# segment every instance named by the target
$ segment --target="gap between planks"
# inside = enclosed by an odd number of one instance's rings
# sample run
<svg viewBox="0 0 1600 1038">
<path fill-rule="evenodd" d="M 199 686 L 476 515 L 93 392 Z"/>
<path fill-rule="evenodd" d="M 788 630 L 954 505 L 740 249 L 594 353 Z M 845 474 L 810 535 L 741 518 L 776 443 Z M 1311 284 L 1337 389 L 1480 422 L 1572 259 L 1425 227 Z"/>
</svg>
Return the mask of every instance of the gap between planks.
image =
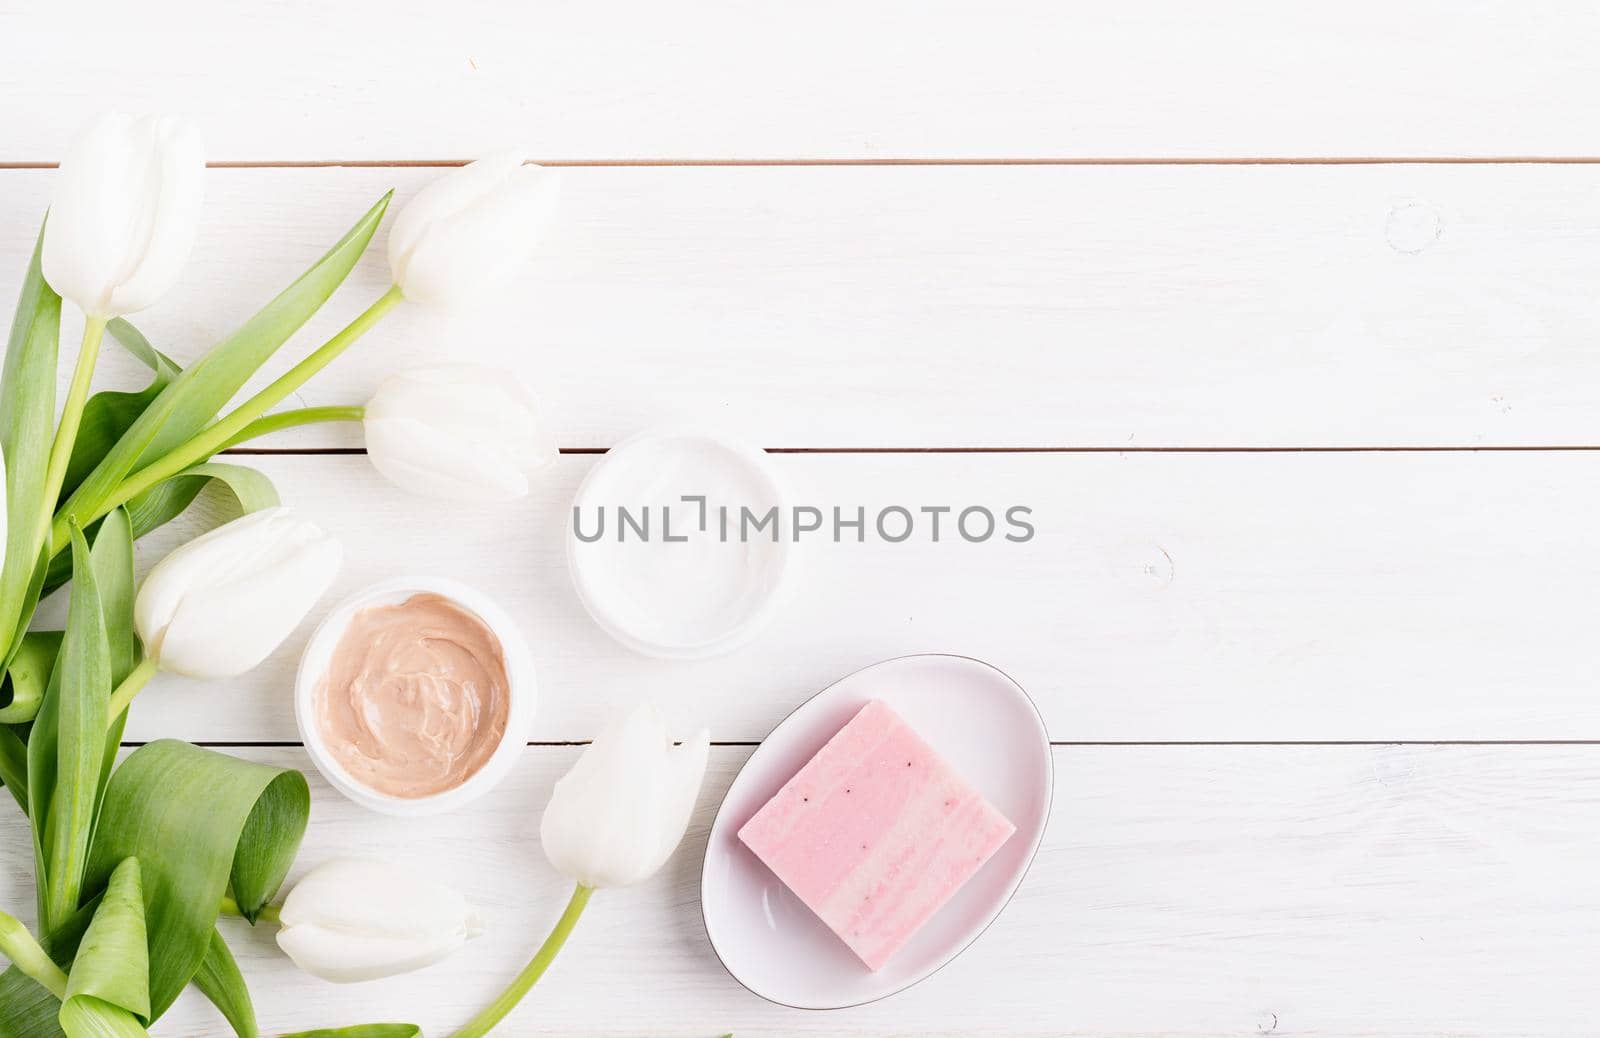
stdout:
<svg viewBox="0 0 1600 1038">
<path fill-rule="evenodd" d="M 1136 156 L 1004 158 L 1000 157 L 806 158 L 655 158 L 633 159 L 533 158 L 528 161 L 555 168 L 715 167 L 886 167 L 933 166 L 1235 166 L 1508 165 L 1577 165 L 1600 164 L 1600 156 L 1485 155 L 1481 156 L 1275 156 L 1241 157 L 1213 156 L 1189 157 Z M 421 159 L 226 160 L 207 163 L 209 169 L 370 168 L 447 168 L 467 165 L 469 158 Z M 22 160 L 0 162 L 0 171 L 57 169 L 58 162 Z"/>
</svg>

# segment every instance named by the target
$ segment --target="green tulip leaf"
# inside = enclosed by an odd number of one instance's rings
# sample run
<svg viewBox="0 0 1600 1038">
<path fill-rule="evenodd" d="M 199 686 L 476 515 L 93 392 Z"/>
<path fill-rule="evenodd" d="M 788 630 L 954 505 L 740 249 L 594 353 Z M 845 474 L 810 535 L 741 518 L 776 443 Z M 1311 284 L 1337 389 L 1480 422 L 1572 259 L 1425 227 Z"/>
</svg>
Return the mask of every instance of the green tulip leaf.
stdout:
<svg viewBox="0 0 1600 1038">
<path fill-rule="evenodd" d="M 66 981 L 64 976 L 56 992 L 48 989 L 18 965 L 13 955 L 13 965 L 0 974 L 0 1038 L 59 1038 L 63 1034 L 59 1024 L 60 996 L 65 993 Z M 62 929 L 38 942 L 48 959 L 60 967 L 69 966 L 100 902 L 96 899 L 74 915 Z M 0 925 L 8 918 L 0 911 Z"/>
<path fill-rule="evenodd" d="M 61 492 L 61 500 L 67 499 L 134 423 L 180 373 L 179 367 L 154 347 L 131 324 L 118 317 L 108 324 L 108 330 L 131 354 L 152 368 L 153 379 L 145 388 L 137 392 L 103 391 L 90 396 L 85 405 Z"/>
<path fill-rule="evenodd" d="M 122 681 L 136 666 L 141 656 L 140 647 L 133 623 L 135 580 L 133 548 L 134 528 L 127 509 L 116 509 L 99 524 L 90 553 L 90 564 L 107 630 L 111 680 L 113 685 Z"/>
<path fill-rule="evenodd" d="M 116 867 L 74 956 L 58 1018 L 61 1029 L 69 1038 L 144 1038 L 150 1013 L 148 947 L 139 861 L 128 857 Z"/>
<path fill-rule="evenodd" d="M 59 514 L 92 516 L 128 474 L 164 455 L 207 426 L 266 360 L 324 304 L 348 275 L 378 227 L 392 195 L 386 194 L 309 270 L 234 333 L 177 376 L 141 414 L 87 476 L 62 507 Z"/>
<path fill-rule="evenodd" d="M 305 777 L 297 771 L 256 764 L 173 740 L 160 740 L 139 748 L 116 770 L 107 788 L 84 882 L 87 890 L 99 889 L 122 858 L 137 857 L 141 863 L 150 949 L 150 990 L 152 1018 L 159 1018 L 206 962 L 222 897 L 230 891 L 242 914 L 252 920 L 278 891 L 297 851 L 309 817 L 310 797 Z"/>
<path fill-rule="evenodd" d="M 149 1021 L 159 1018 L 191 980 L 220 1006 L 241 1035 L 251 1037 L 249 996 L 235 967 L 222 962 L 216 947 L 215 922 L 223 895 L 230 892 L 247 918 L 255 916 L 276 894 L 298 850 L 309 816 L 309 788 L 300 772 L 257 764 L 173 740 L 161 740 L 136 749 L 113 774 L 104 796 L 83 889 L 98 892 L 127 857 L 139 859 L 148 952 Z M 13 967 L 0 977 L 0 1038 L 59 1038 L 53 997 Z M 86 922 L 84 909 L 43 942 L 57 963 L 70 963 Z"/>
<path fill-rule="evenodd" d="M 213 929 L 206 956 L 193 980 L 194 985 L 218 1008 L 239 1038 L 258 1038 L 258 1030 L 254 1008 L 242 974 L 220 932 Z"/>
<path fill-rule="evenodd" d="M 107 706 L 112 686 L 110 654 L 105 618 L 86 540 L 74 526 L 72 531 L 73 589 L 69 604 L 67 627 L 52 681 L 29 739 L 29 783 L 32 819 L 43 866 L 39 873 L 40 923 L 43 932 L 52 932 L 78 909 L 106 753 Z"/>
<path fill-rule="evenodd" d="M 422 1031 L 417 1025 L 402 1023 L 376 1023 L 350 1026 L 339 1028 L 310 1030 L 282 1036 L 282 1038 L 420 1038 Z"/>
<path fill-rule="evenodd" d="M 282 502 L 271 480 L 256 469 L 222 462 L 206 462 L 191 467 L 133 499 L 128 506 L 136 535 L 141 536 L 174 518 L 184 510 L 208 483 L 215 481 L 229 491 L 243 514 L 278 506 Z"/>
<path fill-rule="evenodd" d="M 38 592 L 34 589 L 36 563 L 45 533 L 41 526 L 46 470 L 53 437 L 61 299 L 43 280 L 40 263 L 43 229 L 30 259 L 9 336 L 0 383 L 0 446 L 5 462 L 5 496 L 0 506 L 6 509 L 4 564 L 0 568 L 0 661 L 8 662 L 31 616 Z"/>
<path fill-rule="evenodd" d="M 100 588 L 111 654 L 113 683 L 120 682 L 138 661 L 139 647 L 131 621 L 134 596 L 133 537 L 127 513 L 119 508 L 99 524 L 93 536 L 92 559 Z M 0 724 L 17 724 L 32 720 L 40 706 L 61 645 L 62 631 L 30 631 L 24 636 L 5 678 L 11 701 L 0 709 Z M 113 755 L 120 728 L 108 742 Z M 60 557 L 70 565 L 70 556 Z"/>
<path fill-rule="evenodd" d="M 181 372 L 181 368 L 169 357 L 155 348 L 141 332 L 123 317 L 110 319 L 106 329 L 128 353 L 151 369 L 159 383 L 164 385 L 172 381 Z"/>
<path fill-rule="evenodd" d="M 0 710 L 0 724 L 20 724 L 33 720 L 41 703 L 60 648 L 63 631 L 29 631 L 16 649 L 5 677 L 5 692 L 0 694 L 0 699 L 7 695 L 9 699 Z"/>
<path fill-rule="evenodd" d="M 248 919 L 276 895 L 300 845 L 310 814 L 310 790 L 302 773 L 253 763 L 166 738 L 135 750 L 109 780 L 91 853 L 84 889 L 108 888 L 125 859 L 138 858 L 146 932 L 149 1010 L 141 1019 L 158 1020 L 190 980 L 221 1009 L 242 1038 L 254 1038 L 254 1009 L 239 970 L 216 933 L 218 907 L 229 890 Z M 14 967 L 0 977 L 0 1038 L 75 1038 L 56 1024 L 57 1000 Z M 61 966 L 73 962 L 93 901 L 44 942 Z"/>
<path fill-rule="evenodd" d="M 27 775 L 27 751 L 24 739 L 10 726 L 0 724 L 0 779 L 12 794 L 25 814 L 28 810 Z"/>
<path fill-rule="evenodd" d="M 116 509 L 101 522 L 90 553 L 90 561 L 105 621 L 111 684 L 113 689 L 129 676 L 139 661 L 141 653 L 133 619 L 135 584 L 132 531 L 126 509 Z M 96 826 L 106 786 L 115 767 L 127 716 L 126 710 L 112 720 L 103 736 L 99 787 L 95 794 L 95 812 Z"/>
<path fill-rule="evenodd" d="M 136 540 L 175 518 L 188 508 L 206 486 L 214 482 L 229 492 L 243 514 L 279 505 L 282 501 L 270 479 L 256 469 L 220 462 L 208 462 L 190 467 L 135 498 L 126 506 L 131 524 L 131 536 Z M 45 583 L 46 590 L 53 590 L 66 582 L 70 574 L 70 558 L 64 553 L 53 560 Z"/>
</svg>

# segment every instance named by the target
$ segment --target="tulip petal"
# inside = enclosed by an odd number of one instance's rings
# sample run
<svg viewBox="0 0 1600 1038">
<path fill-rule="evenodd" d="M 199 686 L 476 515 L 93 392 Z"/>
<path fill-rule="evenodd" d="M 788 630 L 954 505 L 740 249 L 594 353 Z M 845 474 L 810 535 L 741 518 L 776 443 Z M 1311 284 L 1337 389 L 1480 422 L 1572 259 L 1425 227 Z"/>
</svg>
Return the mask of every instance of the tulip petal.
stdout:
<svg viewBox="0 0 1600 1038">
<path fill-rule="evenodd" d="M 552 170 L 526 164 L 514 153 L 503 153 L 479 160 L 449 174 L 424 188 L 400 215 L 390 236 L 389 257 L 394 280 L 408 299 L 422 304 L 453 306 L 479 299 L 499 288 L 525 261 L 537 245 L 540 234 L 554 211 L 559 191 L 559 178 Z"/>
<path fill-rule="evenodd" d="M 475 937 L 482 930 L 481 922 L 463 895 L 448 886 L 428 880 L 413 870 L 376 859 L 343 858 L 330 861 L 313 868 L 293 889 L 279 915 L 285 926 L 315 923 L 339 931 L 417 937 L 447 932 Z"/>
<path fill-rule="evenodd" d="M 317 867 L 296 885 L 282 908 L 278 945 L 302 970 L 329 981 L 345 983 L 403 974 L 441 960 L 483 931 L 480 917 L 458 892 L 389 862 L 342 858 Z"/>
<path fill-rule="evenodd" d="M 543 433 L 536 404 L 514 374 L 496 367 L 458 363 L 427 365 L 402 372 L 385 379 L 367 406 L 367 416 L 383 419 L 413 418 L 465 439 L 477 441 L 486 449 L 502 449 L 511 454 L 542 455 L 526 459 L 534 467 L 552 460 L 542 453 L 554 453 L 554 443 Z"/>
<path fill-rule="evenodd" d="M 466 937 L 458 935 L 443 939 L 364 935 L 332 930 L 312 923 L 281 929 L 277 936 L 278 945 L 301 970 L 333 983 L 354 983 L 398 975 L 426 967 L 451 955 L 465 943 Z"/>
<path fill-rule="evenodd" d="M 138 117 L 110 111 L 89 123 L 71 142 L 55 178 L 42 255 L 45 278 L 59 294 L 74 301 L 87 315 L 103 318 L 142 309 L 166 291 L 176 279 L 193 243 L 200 205 L 204 160 L 198 133 L 190 123 L 170 118 Z"/>
<path fill-rule="evenodd" d="M 128 195 L 118 188 L 127 181 L 126 156 L 135 118 L 121 112 L 106 112 L 93 119 L 73 138 L 61 160 L 52 187 L 51 212 L 46 224 L 41 262 L 46 280 L 56 292 L 93 316 L 105 316 L 117 269 L 125 264 L 126 244 L 120 240 L 130 223 Z"/>
<path fill-rule="evenodd" d="M 234 677 L 255 667 L 285 640 L 329 587 L 343 558 L 339 543 L 323 538 L 286 557 L 262 558 L 264 564 L 232 582 L 194 591 L 182 601 L 168 629 L 161 649 L 163 669 L 198 678 Z"/>
<path fill-rule="evenodd" d="M 607 727 L 556 786 L 541 823 L 541 839 L 547 856 L 556 869 L 587 887 L 600 888 L 629 885 L 649 877 L 662 866 L 683 837 L 703 775 L 710 739 L 703 733 L 678 751 L 671 748 L 660 713 L 645 703 Z"/>
<path fill-rule="evenodd" d="M 527 495 L 530 484 L 521 470 L 479 448 L 473 441 L 447 436 L 419 421 L 408 419 L 375 420 L 369 417 L 363 423 L 369 459 L 386 478 L 406 491 L 438 499 L 483 502 L 510 501 Z"/>
<path fill-rule="evenodd" d="M 135 624 L 148 653 L 157 656 L 163 669 L 194 677 L 213 678 L 237 676 L 259 663 L 288 636 L 330 584 L 342 558 L 340 546 L 315 526 L 282 507 L 258 511 L 225 525 L 177 549 L 154 567 L 142 586 L 135 604 Z"/>
<path fill-rule="evenodd" d="M 433 227 L 465 208 L 477 199 L 493 192 L 525 160 L 520 153 L 507 149 L 483 157 L 431 182 L 422 188 L 398 215 L 391 230 L 388 245 L 388 257 L 396 282 L 404 281 L 411 255 Z"/>
<path fill-rule="evenodd" d="M 435 498 L 487 502 L 509 500 L 524 496 L 529 488 L 527 473 L 549 465 L 558 454 L 555 444 L 539 423 L 535 403 L 512 374 L 493 368 L 459 364 L 426 366 L 386 378 L 367 405 L 364 425 L 368 455 L 377 469 L 402 488 Z"/>
<path fill-rule="evenodd" d="M 662 841 L 658 847 L 653 872 L 662 867 L 679 845 L 693 814 L 708 763 L 710 738 L 707 729 L 700 729 L 690 740 L 669 750 L 666 756 L 664 781 L 662 785 L 664 802 L 658 831 Z"/>
<path fill-rule="evenodd" d="M 191 251 L 196 236 L 203 197 L 204 154 L 198 130 L 188 122 L 169 118 L 157 120 L 148 132 L 145 161 L 158 169 L 146 197 L 150 232 L 131 269 L 126 270 L 111 294 L 110 313 L 127 314 L 144 308 L 175 285 Z"/>
</svg>

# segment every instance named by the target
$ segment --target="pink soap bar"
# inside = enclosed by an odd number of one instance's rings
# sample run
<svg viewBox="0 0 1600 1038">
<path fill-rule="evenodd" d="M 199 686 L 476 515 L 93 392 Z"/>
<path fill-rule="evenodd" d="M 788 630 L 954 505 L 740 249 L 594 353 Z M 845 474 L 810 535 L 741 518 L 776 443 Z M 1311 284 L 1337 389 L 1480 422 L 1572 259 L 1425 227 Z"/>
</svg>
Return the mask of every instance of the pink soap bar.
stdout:
<svg viewBox="0 0 1600 1038">
<path fill-rule="evenodd" d="M 971 788 L 885 703 L 873 700 L 860 710 L 739 832 L 739 838 L 873 970 L 880 969 L 1016 830 L 1012 823 Z"/>
</svg>

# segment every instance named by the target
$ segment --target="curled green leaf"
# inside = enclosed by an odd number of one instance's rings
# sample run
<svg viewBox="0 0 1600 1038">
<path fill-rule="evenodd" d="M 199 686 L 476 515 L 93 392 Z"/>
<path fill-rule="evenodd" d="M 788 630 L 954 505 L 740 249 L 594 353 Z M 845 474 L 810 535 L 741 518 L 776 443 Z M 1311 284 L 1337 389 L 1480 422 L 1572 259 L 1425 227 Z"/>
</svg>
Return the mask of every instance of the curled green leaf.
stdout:
<svg viewBox="0 0 1600 1038">
<path fill-rule="evenodd" d="M 148 952 L 140 868 L 137 860 L 128 857 L 115 868 L 74 957 L 58 1018 L 66 1038 L 144 1038 L 150 1013 Z"/>
<path fill-rule="evenodd" d="M 31 980 L 58 999 L 66 995 L 67 977 L 44 949 L 20 921 L 4 911 L 0 911 L 0 954 L 12 962 L 14 971 Z"/>
<path fill-rule="evenodd" d="M 134 541 L 169 522 L 186 510 L 206 487 L 213 484 L 223 488 L 231 495 L 242 515 L 281 504 L 277 491 L 267 476 L 253 468 L 220 462 L 206 462 L 185 470 L 136 497 L 126 506 Z M 69 575 L 70 559 L 65 553 L 53 559 L 45 586 L 47 591 L 64 584 Z"/>
<path fill-rule="evenodd" d="M 309 816 L 309 788 L 300 772 L 249 762 L 173 740 L 163 740 L 138 748 L 117 768 L 106 788 L 83 890 L 106 890 L 125 859 L 138 858 L 148 961 L 149 1021 L 158 1019 L 192 980 L 220 1006 L 236 1028 L 254 1017 L 243 981 L 216 948 L 215 920 L 225 893 L 231 890 L 247 917 L 257 916 L 278 891 L 299 847 Z M 0 976 L 0 1038 L 58 1038 L 55 998 L 14 968 Z M 96 902 L 91 902 L 42 942 L 58 965 L 71 963 Z"/>
<path fill-rule="evenodd" d="M 139 748 L 118 767 L 107 787 L 86 878 L 86 889 L 98 889 L 125 857 L 138 857 L 143 877 L 150 955 L 151 1018 L 158 1018 L 199 971 L 208 956 L 220 902 L 229 889 L 247 918 L 253 918 L 278 891 L 297 851 L 309 817 L 310 797 L 305 778 L 297 771 L 253 763 L 173 740 L 161 740 Z"/>
<path fill-rule="evenodd" d="M 0 724 L 19 724 L 31 721 L 38 713 L 60 648 L 63 631 L 29 631 L 17 647 L 5 675 L 4 691 L 0 691 Z"/>
<path fill-rule="evenodd" d="M 140 535 L 168 522 L 182 512 L 209 482 L 214 481 L 229 492 L 243 514 L 279 506 L 281 500 L 271 480 L 257 469 L 221 462 L 207 462 L 190 467 L 131 501 L 128 507 L 135 531 Z"/>
<path fill-rule="evenodd" d="M 66 977 L 64 973 L 59 974 L 59 983 L 52 983 L 49 971 L 37 968 L 25 969 L 19 966 L 20 960 L 13 958 L 13 965 L 0 974 L 0 1038 L 59 1038 L 62 1034 L 59 1023 L 60 1000 L 66 993 Z M 98 904 L 98 898 L 77 912 L 62 928 L 51 934 L 42 935 L 38 943 L 58 969 L 70 965 Z M 43 966 L 36 961 L 34 967 Z"/>
<path fill-rule="evenodd" d="M 108 321 L 107 330 L 128 353 L 150 368 L 159 383 L 164 385 L 172 381 L 182 369 L 165 354 L 155 348 L 141 332 L 124 318 L 118 317 Z"/>
<path fill-rule="evenodd" d="M 27 750 L 23 740 L 11 726 L 0 725 L 0 779 L 11 793 L 24 813 L 28 811 L 27 772 Z"/>
</svg>

